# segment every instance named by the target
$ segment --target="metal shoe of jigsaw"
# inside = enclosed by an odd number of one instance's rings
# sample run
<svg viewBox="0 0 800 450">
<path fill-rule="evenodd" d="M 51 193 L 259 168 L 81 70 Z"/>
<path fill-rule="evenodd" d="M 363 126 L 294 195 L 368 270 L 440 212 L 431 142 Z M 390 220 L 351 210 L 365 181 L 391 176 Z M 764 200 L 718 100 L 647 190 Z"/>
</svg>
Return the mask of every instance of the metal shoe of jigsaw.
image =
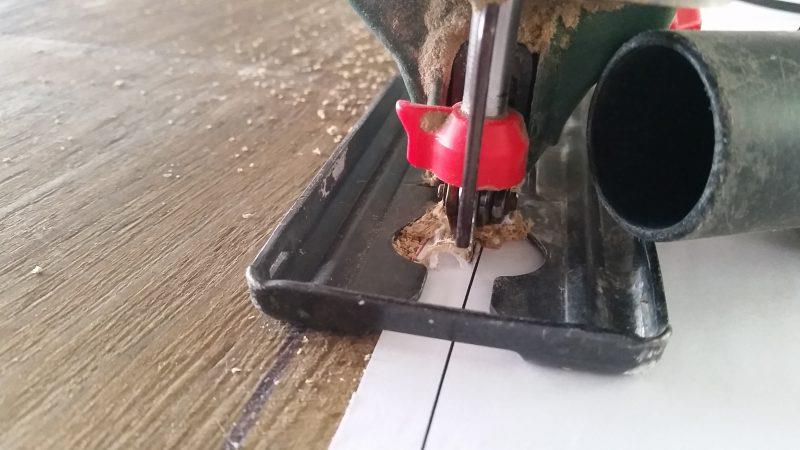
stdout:
<svg viewBox="0 0 800 450">
<path fill-rule="evenodd" d="M 513 350 L 530 360 L 558 367 L 605 372 L 627 372 L 657 362 L 671 333 L 654 241 L 669 240 L 800 226 L 800 159 L 793 154 L 800 142 L 795 120 L 800 114 L 800 33 L 720 33 L 656 31 L 700 28 L 696 10 L 681 10 L 677 17 L 672 0 L 637 0 L 637 4 L 595 0 L 349 0 L 395 58 L 404 83 L 393 81 L 350 135 L 340 145 L 278 227 L 246 273 L 254 304 L 270 315 L 306 326 L 354 334 L 391 330 Z M 442 201 L 457 247 L 472 247 L 478 227 L 497 223 L 514 210 L 534 223 L 527 239 L 545 255 L 545 265 L 530 274 L 498 277 L 493 283 L 489 313 L 417 303 L 427 270 L 395 253 L 391 239 L 433 201 Z M 435 189 L 420 182 L 424 171 L 430 171 L 442 183 Z M 715 0 L 689 0 L 691 7 Z M 586 94 L 596 84 L 590 105 Z M 756 0 L 781 6 L 784 1 Z"/>
</svg>

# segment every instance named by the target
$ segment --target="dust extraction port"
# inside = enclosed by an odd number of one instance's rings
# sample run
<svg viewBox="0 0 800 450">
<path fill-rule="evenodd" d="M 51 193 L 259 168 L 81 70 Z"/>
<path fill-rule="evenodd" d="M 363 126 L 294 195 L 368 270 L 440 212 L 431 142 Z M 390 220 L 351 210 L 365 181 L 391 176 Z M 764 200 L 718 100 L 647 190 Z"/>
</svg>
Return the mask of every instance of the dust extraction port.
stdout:
<svg viewBox="0 0 800 450">
<path fill-rule="evenodd" d="M 606 205 L 628 228 L 650 237 L 681 222 L 700 200 L 709 178 L 715 149 L 715 127 L 710 96 L 698 70 L 678 49 L 663 44 L 633 48 L 617 56 L 607 69 L 596 89 L 591 108 L 588 136 L 591 167 L 599 191 Z"/>
<path fill-rule="evenodd" d="M 639 34 L 623 45 L 609 62 L 596 87 L 589 113 L 587 136 L 590 166 L 601 203 L 625 229 L 645 240 L 666 241 L 800 227 L 800 103 L 800 32 L 684 32 L 652 31 Z"/>
</svg>

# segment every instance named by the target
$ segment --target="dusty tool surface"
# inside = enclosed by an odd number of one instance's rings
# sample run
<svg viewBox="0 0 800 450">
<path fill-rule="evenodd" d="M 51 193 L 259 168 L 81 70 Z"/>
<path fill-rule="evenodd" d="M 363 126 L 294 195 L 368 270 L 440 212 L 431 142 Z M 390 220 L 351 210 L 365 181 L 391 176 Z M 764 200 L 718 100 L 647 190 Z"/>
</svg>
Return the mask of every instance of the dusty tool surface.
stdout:
<svg viewBox="0 0 800 450">
<path fill-rule="evenodd" d="M 375 338 L 353 339 L 294 329 L 259 314 L 250 304 L 242 274 L 267 235 L 324 160 L 394 70 L 393 64 L 345 2 L 242 1 L 86 2 L 0 2 L 0 90 L 3 100 L 0 106 L 0 243 L 0 448 L 221 448 L 325 448 L 357 383 Z"/>
<path fill-rule="evenodd" d="M 422 182 L 422 172 L 405 164 L 403 132 L 392 107 L 404 91 L 398 78 L 382 94 L 355 129 L 323 167 L 277 227 L 246 273 L 253 300 L 263 312 L 303 326 L 361 334 L 382 329 L 514 350 L 526 358 L 557 367 L 615 373 L 627 372 L 659 360 L 670 333 L 657 255 L 653 244 L 640 241 L 621 230 L 600 208 L 586 170 L 585 129 L 586 102 L 577 110 L 558 147 L 545 153 L 536 165 L 536 172 L 519 189 L 520 221 L 516 227 L 504 224 L 505 239 L 516 240 L 527 237 L 546 257 L 543 267 L 533 272 L 511 277 L 509 272 L 493 281 L 490 314 L 469 312 L 459 308 L 443 308 L 418 301 L 424 288 L 425 268 L 399 256 L 396 232 L 437 198 L 434 187 Z M 532 229 L 522 223 L 522 216 L 531 220 Z M 441 224 L 448 220 L 441 211 Z M 485 247 L 499 247 L 497 241 Z"/>
</svg>

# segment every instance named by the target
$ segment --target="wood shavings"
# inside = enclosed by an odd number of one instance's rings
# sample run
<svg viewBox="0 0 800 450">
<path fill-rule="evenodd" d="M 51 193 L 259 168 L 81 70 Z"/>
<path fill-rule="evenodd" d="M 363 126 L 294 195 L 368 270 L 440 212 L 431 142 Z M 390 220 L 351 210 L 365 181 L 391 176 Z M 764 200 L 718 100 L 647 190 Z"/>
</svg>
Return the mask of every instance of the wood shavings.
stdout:
<svg viewBox="0 0 800 450">
<path fill-rule="evenodd" d="M 322 153 L 318 146 L 317 148 L 312 149 L 312 153 L 319 156 L 319 155 L 323 154 Z"/>
<path fill-rule="evenodd" d="M 39 275 L 43 273 L 43 269 L 41 266 L 37 265 L 30 271 L 30 274 Z"/>
<path fill-rule="evenodd" d="M 255 216 L 254 215 L 253 213 L 244 213 L 240 216 L 244 219 L 249 219 Z"/>
<path fill-rule="evenodd" d="M 494 249 L 499 248 L 506 242 L 524 239 L 528 235 L 533 223 L 529 220 L 525 220 L 519 211 L 514 211 L 505 217 L 500 224 L 489 224 L 475 229 L 474 236 L 476 240 L 480 241 L 483 246 Z"/>
<path fill-rule="evenodd" d="M 456 247 L 454 238 L 442 202 L 431 207 L 419 218 L 409 223 L 395 234 L 392 244 L 395 251 L 402 256 L 410 261 L 422 264 L 431 269 L 435 269 L 441 255 L 452 255 L 460 265 L 465 265 L 473 258 L 473 248 L 463 249 Z M 474 239 L 486 248 L 499 248 L 505 242 L 524 239 L 531 229 L 532 223 L 525 220 L 519 211 L 515 211 L 510 214 L 499 224 L 491 224 L 476 228 L 474 232 Z"/>
<path fill-rule="evenodd" d="M 242 372 L 242 369 L 237 367 L 232 367 L 230 371 L 234 375 L 239 373 Z"/>
<path fill-rule="evenodd" d="M 472 259 L 472 249 L 460 249 L 456 247 L 442 203 L 437 203 L 417 219 L 409 223 L 395 234 L 392 244 L 394 249 L 398 254 L 411 261 L 422 264 L 430 268 L 435 268 L 438 263 L 440 253 L 450 253 L 463 266 Z"/>
</svg>

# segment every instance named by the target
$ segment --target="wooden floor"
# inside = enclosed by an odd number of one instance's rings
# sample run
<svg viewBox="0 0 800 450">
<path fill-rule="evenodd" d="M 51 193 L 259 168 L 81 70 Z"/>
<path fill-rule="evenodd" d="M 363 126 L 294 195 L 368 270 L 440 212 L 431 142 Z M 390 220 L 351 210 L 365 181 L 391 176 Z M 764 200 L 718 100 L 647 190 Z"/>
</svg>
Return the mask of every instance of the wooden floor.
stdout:
<svg viewBox="0 0 800 450">
<path fill-rule="evenodd" d="M 374 344 L 374 338 L 354 339 L 295 329 L 261 316 L 249 301 L 243 272 L 275 224 L 352 123 L 394 71 L 392 62 L 344 1 L 244 0 L 126 0 L 0 0 L 0 373 L 0 448 L 324 448 L 331 438 Z"/>
</svg>

